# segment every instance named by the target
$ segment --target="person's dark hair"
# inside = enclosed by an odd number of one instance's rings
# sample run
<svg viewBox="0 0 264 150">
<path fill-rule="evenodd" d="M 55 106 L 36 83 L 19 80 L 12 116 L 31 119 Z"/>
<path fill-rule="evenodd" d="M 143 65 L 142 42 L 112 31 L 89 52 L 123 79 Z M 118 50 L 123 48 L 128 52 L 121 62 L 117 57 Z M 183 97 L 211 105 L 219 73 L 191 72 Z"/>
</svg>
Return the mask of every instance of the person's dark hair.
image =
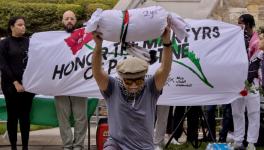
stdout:
<svg viewBox="0 0 264 150">
<path fill-rule="evenodd" d="M 14 16 L 16 17 L 12 17 L 9 19 L 7 31 L 9 35 L 10 34 L 12 33 L 11 28 L 11 26 L 14 26 L 17 20 L 20 19 L 24 20 L 25 22 L 25 18 L 21 16 Z"/>
<path fill-rule="evenodd" d="M 238 18 L 242 20 L 240 21 L 243 21 L 244 24 L 249 26 L 251 28 L 255 27 L 255 22 L 254 17 L 250 14 L 244 14 L 242 15 Z"/>
</svg>

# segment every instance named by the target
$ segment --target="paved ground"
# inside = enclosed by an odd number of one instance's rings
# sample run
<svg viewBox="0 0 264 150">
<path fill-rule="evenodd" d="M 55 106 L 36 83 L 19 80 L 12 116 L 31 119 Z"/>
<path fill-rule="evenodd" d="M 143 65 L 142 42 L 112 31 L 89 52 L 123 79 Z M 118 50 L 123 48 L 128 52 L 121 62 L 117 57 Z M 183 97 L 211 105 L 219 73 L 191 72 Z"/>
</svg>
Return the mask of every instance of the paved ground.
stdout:
<svg viewBox="0 0 264 150">
<path fill-rule="evenodd" d="M 62 142 L 60 137 L 59 130 L 58 128 L 51 128 L 53 129 L 48 129 L 35 131 L 31 131 L 30 134 L 29 149 L 32 150 L 62 150 Z M 91 150 L 96 150 L 96 126 L 97 125 L 93 124 L 91 126 Z M 0 149 L 3 150 L 10 150 L 9 143 L 7 137 L 3 135 L 0 135 Z M 89 149 L 88 148 L 88 136 L 86 136 L 85 145 L 85 150 Z M 21 145 L 21 139 L 19 134 L 18 137 L 18 145 Z M 21 146 L 18 146 L 18 150 L 21 150 Z"/>
<path fill-rule="evenodd" d="M 59 128 L 53 128 L 51 129 L 47 129 L 35 131 L 31 131 L 30 134 L 29 149 L 32 150 L 62 150 L 62 142 L 60 137 Z M 92 123 L 90 133 L 91 131 L 91 145 L 90 150 L 96 150 L 96 123 Z M 8 137 L 3 135 L 0 135 L 0 150 L 10 150 L 8 139 Z M 180 143 L 185 143 L 186 141 L 186 137 L 184 133 L 183 135 L 179 140 Z M 21 150 L 21 139 L 19 134 L 18 136 L 18 146 L 18 150 Z M 88 148 L 88 136 L 86 136 L 85 145 L 85 150 L 89 149 Z M 167 140 L 170 138 L 167 136 L 166 135 L 165 140 Z M 198 134 L 201 135 L 198 137 L 202 137 L 202 133 Z M 228 139 L 232 139 L 232 137 L 228 137 Z"/>
</svg>

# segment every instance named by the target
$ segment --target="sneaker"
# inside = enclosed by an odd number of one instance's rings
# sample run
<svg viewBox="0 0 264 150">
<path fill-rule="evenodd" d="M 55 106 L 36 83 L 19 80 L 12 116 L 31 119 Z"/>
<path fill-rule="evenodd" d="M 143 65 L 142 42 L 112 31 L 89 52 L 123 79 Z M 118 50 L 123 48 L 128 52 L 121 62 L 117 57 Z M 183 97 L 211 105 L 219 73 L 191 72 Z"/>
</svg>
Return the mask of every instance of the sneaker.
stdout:
<svg viewBox="0 0 264 150">
<path fill-rule="evenodd" d="M 180 145 L 182 144 L 180 143 L 176 140 L 174 138 L 171 140 L 171 144 Z"/>
<path fill-rule="evenodd" d="M 248 150 L 256 150 L 255 145 L 253 143 L 249 143 L 247 149 Z"/>
<path fill-rule="evenodd" d="M 226 142 L 230 143 L 234 142 L 234 133 L 232 132 L 228 132 L 226 139 Z"/>
<path fill-rule="evenodd" d="M 234 142 L 233 146 L 234 150 L 246 150 L 246 149 L 243 144 L 242 142 Z"/>
</svg>

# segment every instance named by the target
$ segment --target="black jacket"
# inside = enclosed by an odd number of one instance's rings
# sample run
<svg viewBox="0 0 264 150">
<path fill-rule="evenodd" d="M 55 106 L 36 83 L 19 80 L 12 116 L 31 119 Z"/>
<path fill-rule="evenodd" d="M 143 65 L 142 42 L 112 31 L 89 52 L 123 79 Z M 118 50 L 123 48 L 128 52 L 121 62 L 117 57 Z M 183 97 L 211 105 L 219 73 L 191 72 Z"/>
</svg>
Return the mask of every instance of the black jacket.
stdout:
<svg viewBox="0 0 264 150">
<path fill-rule="evenodd" d="M 1 71 L 2 85 L 5 84 L 13 84 L 13 82 L 17 80 L 21 83 L 23 74 L 27 63 L 27 55 L 29 44 L 29 39 L 25 37 L 11 37 L 13 36 L 6 38 L 1 41 L 0 42 L 0 67 Z"/>
</svg>

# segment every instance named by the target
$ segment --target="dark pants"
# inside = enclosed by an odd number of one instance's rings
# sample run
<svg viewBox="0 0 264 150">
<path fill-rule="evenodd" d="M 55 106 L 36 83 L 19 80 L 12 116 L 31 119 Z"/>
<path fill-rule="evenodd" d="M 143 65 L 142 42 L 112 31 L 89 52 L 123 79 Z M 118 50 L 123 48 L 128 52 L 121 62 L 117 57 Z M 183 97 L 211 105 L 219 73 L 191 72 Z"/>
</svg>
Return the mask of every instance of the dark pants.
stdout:
<svg viewBox="0 0 264 150">
<path fill-rule="evenodd" d="M 211 105 L 207 106 L 207 119 L 209 127 L 211 131 L 211 133 L 210 135 L 210 131 L 209 131 L 207 136 L 207 140 L 212 141 L 216 141 L 216 121 L 215 117 L 216 117 L 215 115 L 216 105 Z M 211 137 L 211 135 L 212 134 L 213 137 Z"/>
<path fill-rule="evenodd" d="M 170 106 L 169 114 L 168 118 L 167 129 L 166 133 L 168 134 L 172 134 L 176 128 L 178 125 L 178 127 L 173 136 L 175 139 L 176 140 L 181 137 L 183 130 L 184 132 L 183 126 L 184 120 L 179 124 L 179 123 L 181 120 L 185 113 L 185 110 L 186 106 L 175 106 L 175 109 L 173 113 L 173 106 Z M 183 118 L 183 120 L 184 119 L 186 118 Z"/>
<path fill-rule="evenodd" d="M 187 129 L 187 141 L 192 142 L 196 140 L 198 140 L 198 135 L 199 119 L 199 110 L 201 109 L 200 106 L 191 106 L 191 108 L 188 113 L 187 116 L 187 124 L 188 128 Z"/>
<path fill-rule="evenodd" d="M 187 132 L 187 141 L 192 142 L 198 139 L 198 132 L 199 116 L 199 112 L 200 106 L 192 106 L 188 112 L 187 115 L 187 127 L 188 125 Z M 171 121 L 172 115 L 169 117 L 168 122 L 167 129 L 167 133 L 172 133 L 177 126 L 184 115 L 186 106 L 176 106 L 175 113 L 174 111 L 173 121 Z M 180 137 L 183 131 L 183 121 L 179 126 L 174 135 L 173 135 L 176 140 L 178 140 Z M 172 114 L 173 111 L 172 106 L 169 114 Z M 187 108 L 189 108 L 188 106 Z"/>
<path fill-rule="evenodd" d="M 174 125 L 173 118 L 174 120 L 173 111 L 173 106 L 170 106 L 169 112 L 168 115 L 168 119 L 167 123 L 166 132 L 168 134 L 172 134 L 172 133 L 174 130 Z"/>
<path fill-rule="evenodd" d="M 231 104 L 225 104 L 227 105 L 222 105 L 223 109 L 223 113 L 222 128 L 219 134 L 219 142 L 226 142 L 226 138 L 228 133 L 228 131 L 232 131 L 234 130 L 233 123 L 232 111 Z"/>
<path fill-rule="evenodd" d="M 7 111 L 7 129 L 9 137 L 9 139 L 12 149 L 16 149 L 17 137 L 17 128 L 18 122 L 19 120 L 20 129 L 22 138 L 22 142 L 23 150 L 26 150 L 28 146 L 29 135 L 30 127 L 30 114 L 32 103 L 32 99 L 33 101 L 34 94 L 26 92 L 18 93 L 13 85 L 9 85 L 11 86 L 6 86 L 2 87 L 5 98 Z"/>
<path fill-rule="evenodd" d="M 180 138 L 182 134 L 183 130 L 183 126 L 184 120 L 179 124 L 179 123 L 184 115 L 185 111 L 185 106 L 176 106 L 175 109 L 173 119 L 174 123 L 173 124 L 175 130 L 178 125 L 178 128 L 175 133 L 174 136 L 174 137 L 177 141 L 179 137 Z"/>
</svg>

